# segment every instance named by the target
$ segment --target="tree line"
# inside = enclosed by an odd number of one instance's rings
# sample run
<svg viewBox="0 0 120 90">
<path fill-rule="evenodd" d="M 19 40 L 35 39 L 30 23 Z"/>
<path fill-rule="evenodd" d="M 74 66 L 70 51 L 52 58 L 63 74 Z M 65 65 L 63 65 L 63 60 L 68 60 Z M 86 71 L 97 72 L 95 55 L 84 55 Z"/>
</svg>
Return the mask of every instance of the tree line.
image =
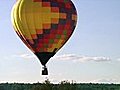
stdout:
<svg viewBox="0 0 120 90">
<path fill-rule="evenodd" d="M 62 81 L 58 84 L 54 84 L 49 81 L 50 80 L 46 80 L 42 83 L 38 83 L 40 82 L 31 84 L 29 83 L 1 83 L 0 86 L 0 90 L 120 90 L 120 84 L 97 84 L 87 83 L 89 84 L 83 83 L 80 84 L 76 83 L 72 83 L 74 82 L 70 83 L 69 81 Z"/>
</svg>

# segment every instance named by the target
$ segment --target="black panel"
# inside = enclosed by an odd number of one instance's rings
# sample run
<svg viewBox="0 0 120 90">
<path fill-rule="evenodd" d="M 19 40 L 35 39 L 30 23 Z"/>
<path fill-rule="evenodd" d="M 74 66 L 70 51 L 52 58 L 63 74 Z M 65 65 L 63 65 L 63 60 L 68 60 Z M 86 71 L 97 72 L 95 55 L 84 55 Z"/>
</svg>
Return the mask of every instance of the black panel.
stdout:
<svg viewBox="0 0 120 90">
<path fill-rule="evenodd" d="M 47 0 L 42 0 L 42 2 L 50 2 Z"/>
<path fill-rule="evenodd" d="M 64 25 L 66 24 L 66 19 L 59 19 L 59 24 Z"/>
<path fill-rule="evenodd" d="M 56 54 L 53 52 L 54 53 L 50 52 L 38 52 L 34 54 L 38 57 L 39 61 L 40 59 L 41 64 L 45 66 L 45 65 L 51 57 L 52 57 Z"/>
<path fill-rule="evenodd" d="M 51 29 L 55 30 L 56 28 L 57 30 L 58 24 L 52 24 L 51 27 Z"/>
<path fill-rule="evenodd" d="M 50 29 L 43 29 L 43 34 L 50 34 Z"/>
<path fill-rule="evenodd" d="M 60 13 L 66 13 L 67 12 L 65 7 L 61 8 L 60 9 Z"/>
<path fill-rule="evenodd" d="M 43 34 L 37 34 L 38 39 L 42 39 L 43 38 Z"/>
<path fill-rule="evenodd" d="M 58 7 L 59 6 L 57 2 L 52 2 L 51 5 L 51 7 Z"/>
<path fill-rule="evenodd" d="M 67 14 L 67 19 L 70 20 L 72 19 L 72 14 Z"/>
</svg>

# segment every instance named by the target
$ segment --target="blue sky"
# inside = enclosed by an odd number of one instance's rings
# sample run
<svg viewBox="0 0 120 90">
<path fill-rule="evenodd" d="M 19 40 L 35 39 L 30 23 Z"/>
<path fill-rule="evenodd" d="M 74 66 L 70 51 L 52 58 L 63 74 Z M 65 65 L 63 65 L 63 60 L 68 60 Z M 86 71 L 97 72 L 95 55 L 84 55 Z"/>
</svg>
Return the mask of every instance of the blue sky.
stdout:
<svg viewBox="0 0 120 90">
<path fill-rule="evenodd" d="M 38 60 L 33 54 L 22 42 L 16 34 L 13 29 L 11 22 L 11 9 L 15 2 L 15 0 L 1 0 L 0 7 L 1 5 L 0 12 L 0 66 L 0 82 L 31 82 L 29 83 L 36 82 L 41 82 L 48 78 L 53 82 L 59 82 L 63 80 L 69 80 L 69 81 L 73 80 L 77 82 L 88 82 L 109 83 L 120 83 L 120 40 L 119 42 L 120 36 L 120 0 L 72 0 L 74 3 L 77 9 L 78 15 L 78 22 L 75 31 L 70 39 L 60 51 L 49 61 L 47 65 L 49 69 L 49 76 L 45 77 L 41 75 L 41 65 Z"/>
</svg>

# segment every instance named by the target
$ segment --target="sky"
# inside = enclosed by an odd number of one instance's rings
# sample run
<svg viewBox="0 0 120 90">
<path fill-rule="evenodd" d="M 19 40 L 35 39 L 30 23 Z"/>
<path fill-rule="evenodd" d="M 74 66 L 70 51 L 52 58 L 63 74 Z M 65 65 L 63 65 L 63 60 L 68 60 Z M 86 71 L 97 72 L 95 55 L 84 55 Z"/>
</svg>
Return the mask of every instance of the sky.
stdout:
<svg viewBox="0 0 120 90">
<path fill-rule="evenodd" d="M 0 11 L 0 83 L 7 82 L 31 83 L 42 82 L 46 79 L 48 78 L 51 82 L 58 83 L 61 81 L 66 80 L 72 81 L 72 80 L 79 83 L 91 83 L 89 82 L 96 83 L 120 83 L 120 40 L 119 42 L 120 36 L 120 0 L 72 0 L 77 10 L 78 16 L 78 20 L 76 28 L 72 36 L 69 40 L 63 47 L 54 57 L 50 59 L 47 65 L 49 71 L 49 75 L 47 76 L 42 76 L 41 73 L 42 66 L 37 58 L 23 43 L 16 34 L 13 28 L 11 21 L 11 10 L 16 0 L 1 0 L 0 5 L 1 6 Z"/>
</svg>

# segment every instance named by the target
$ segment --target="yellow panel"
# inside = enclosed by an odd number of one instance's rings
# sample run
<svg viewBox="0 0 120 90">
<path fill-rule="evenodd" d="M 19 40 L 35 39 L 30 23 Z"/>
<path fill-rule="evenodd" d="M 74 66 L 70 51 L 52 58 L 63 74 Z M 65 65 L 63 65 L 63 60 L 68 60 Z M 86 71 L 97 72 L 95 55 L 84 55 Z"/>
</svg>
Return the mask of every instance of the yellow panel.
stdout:
<svg viewBox="0 0 120 90">
<path fill-rule="evenodd" d="M 64 40 L 60 39 L 56 46 L 56 48 L 62 47 L 61 46 L 63 41 Z"/>
<path fill-rule="evenodd" d="M 24 37 L 23 38 L 25 37 L 21 34 L 23 33 L 21 32 L 19 27 L 18 26 L 15 21 L 15 11 L 16 7 L 15 9 L 16 5 L 17 4 L 15 4 L 12 10 L 11 17 L 12 15 L 11 20 L 12 18 L 12 23 L 15 29 L 14 29 L 17 33 L 18 31 L 18 34 L 22 36 Z"/>
<path fill-rule="evenodd" d="M 35 3 L 34 1 L 34 6 L 33 11 L 34 15 L 33 13 L 34 17 L 34 21 L 35 27 L 37 29 L 43 29 L 42 24 L 42 20 L 41 7 L 41 3 L 39 2 L 40 3 Z"/>
<path fill-rule="evenodd" d="M 13 21 L 14 25 L 13 23 L 14 27 L 14 28 L 18 29 L 16 31 L 20 30 L 20 27 L 19 27 L 17 22 L 16 21 L 17 16 L 16 15 L 17 11 L 16 13 L 16 7 L 18 4 L 17 2 L 13 8 L 14 9 L 12 13 L 14 14 L 12 14 L 13 16 Z"/>
<path fill-rule="evenodd" d="M 14 13 L 13 11 L 14 17 L 15 27 L 17 28 L 18 32 L 19 32 L 24 35 L 25 35 L 25 32 L 24 32 L 22 27 L 20 23 L 21 22 L 17 22 L 20 21 L 19 18 L 18 14 L 19 15 L 18 9 L 19 11 L 19 7 L 17 7 L 21 4 L 20 3 L 16 3 L 16 5 L 14 9 Z"/>
<path fill-rule="evenodd" d="M 53 52 L 54 48 L 47 48 L 47 52 Z"/>
<path fill-rule="evenodd" d="M 51 52 L 54 52 L 52 51 L 56 48 L 60 48 L 62 46 L 61 42 L 62 44 L 63 40 L 58 40 L 60 41 L 56 44 L 54 44 L 53 43 L 52 48 L 47 49 Z M 57 51 L 56 50 L 56 52 L 57 52 Z"/>
<path fill-rule="evenodd" d="M 47 13 L 51 13 L 51 7 L 42 7 L 42 12 Z"/>
<path fill-rule="evenodd" d="M 51 13 L 51 18 L 59 18 L 59 13 Z"/>
<path fill-rule="evenodd" d="M 64 45 L 62 44 L 64 40 L 59 40 L 58 44 L 57 44 L 54 46 L 58 49 L 54 52 L 56 52 Z"/>
<path fill-rule="evenodd" d="M 65 13 L 59 13 L 60 17 L 60 18 L 65 19 L 67 18 L 67 14 Z"/>
<path fill-rule="evenodd" d="M 26 12 L 25 15 L 27 25 L 30 32 L 30 34 L 34 35 L 32 34 L 36 35 L 36 32 L 34 23 L 34 19 L 33 10 L 33 6 L 32 2 L 28 1 L 30 3 L 27 3 L 27 0 L 26 0 L 25 11 Z"/>
<path fill-rule="evenodd" d="M 29 31 L 29 29 L 27 25 L 25 11 L 25 2 L 26 1 L 22 0 L 20 5 L 19 12 L 19 16 L 20 20 L 17 20 L 17 22 L 21 22 L 21 25 L 19 25 L 23 27 L 23 29 L 20 29 L 25 32 L 25 37 L 26 35 L 27 39 L 32 39 L 31 35 Z"/>
<path fill-rule="evenodd" d="M 50 14 L 42 13 L 42 18 L 43 24 L 46 23 L 51 23 L 51 19 Z"/>
<path fill-rule="evenodd" d="M 15 24 L 15 16 L 14 15 L 16 4 L 15 4 L 12 9 L 11 14 L 11 19 L 13 26 L 15 29 L 13 30 L 18 31 L 18 29 L 16 25 Z"/>
<path fill-rule="evenodd" d="M 12 23 L 15 29 L 14 29 L 19 35 L 22 36 L 22 38 L 24 38 L 24 40 L 23 41 L 25 42 L 26 45 L 33 51 L 33 49 L 31 48 L 31 46 L 28 44 L 28 42 L 25 41 L 26 39 L 25 39 L 25 36 L 23 36 L 24 32 L 21 32 L 21 30 L 20 29 L 22 29 L 19 26 L 16 20 L 18 19 L 16 15 L 16 12 L 18 16 L 18 12 L 17 11 L 19 7 L 17 5 L 19 4 L 20 5 L 20 3 L 17 3 L 14 6 L 11 13 L 11 19 L 12 19 Z M 17 18 L 17 19 L 16 18 Z"/>
<path fill-rule="evenodd" d="M 56 47 L 57 44 L 53 44 L 51 49 L 50 47 L 48 50 L 50 49 L 50 52 L 53 52 Z"/>
<path fill-rule="evenodd" d="M 78 21 L 77 20 L 77 15 L 72 15 L 72 20 Z"/>
</svg>

